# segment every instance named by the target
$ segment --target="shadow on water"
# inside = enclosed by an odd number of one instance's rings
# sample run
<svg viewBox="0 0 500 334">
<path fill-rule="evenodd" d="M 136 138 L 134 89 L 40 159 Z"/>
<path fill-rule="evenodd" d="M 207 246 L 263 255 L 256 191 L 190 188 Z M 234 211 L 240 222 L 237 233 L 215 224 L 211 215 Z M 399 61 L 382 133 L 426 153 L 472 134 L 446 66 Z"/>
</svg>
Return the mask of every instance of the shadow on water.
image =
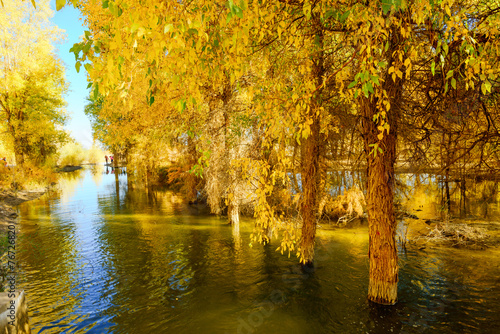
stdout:
<svg viewBox="0 0 500 334">
<path fill-rule="evenodd" d="M 30 309 L 30 319 L 34 333 L 310 333 L 494 333 L 498 331 L 498 313 L 500 302 L 498 248 L 482 251 L 437 247 L 420 250 L 410 248 L 400 255 L 399 303 L 393 307 L 382 307 L 369 304 L 366 299 L 368 284 L 368 235 L 366 225 L 343 229 L 319 229 L 317 238 L 314 268 L 302 268 L 295 257 L 276 252 L 277 243 L 249 246 L 253 225 L 251 219 L 243 218 L 238 231 L 226 224 L 228 220 L 206 215 L 201 207 L 188 205 L 173 192 L 129 189 L 126 174 L 95 166 L 62 180 L 59 191 L 20 206 L 19 268 L 19 287 L 26 290 Z M 440 179 L 399 175 L 403 187 L 398 196 L 406 198 L 418 214 L 431 216 L 439 212 Z M 350 186 L 358 177 L 340 176 L 344 187 Z M 476 194 L 488 194 L 491 186 L 476 185 Z M 496 213 L 497 200 L 488 204 L 488 215 Z M 471 189 L 467 199 L 471 214 L 475 209 L 471 203 L 474 197 Z"/>
</svg>

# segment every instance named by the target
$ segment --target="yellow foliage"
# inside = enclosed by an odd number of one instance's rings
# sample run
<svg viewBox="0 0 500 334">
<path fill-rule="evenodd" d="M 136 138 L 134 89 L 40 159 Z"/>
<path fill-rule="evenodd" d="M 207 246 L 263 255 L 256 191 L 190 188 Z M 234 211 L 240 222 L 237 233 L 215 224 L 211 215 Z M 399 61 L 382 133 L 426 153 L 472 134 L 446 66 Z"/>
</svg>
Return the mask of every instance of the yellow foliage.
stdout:
<svg viewBox="0 0 500 334">
<path fill-rule="evenodd" d="M 59 155 L 58 166 L 78 166 L 82 164 L 87 158 L 87 153 L 83 147 L 78 143 L 71 142 L 66 144 L 60 149 Z"/>
</svg>

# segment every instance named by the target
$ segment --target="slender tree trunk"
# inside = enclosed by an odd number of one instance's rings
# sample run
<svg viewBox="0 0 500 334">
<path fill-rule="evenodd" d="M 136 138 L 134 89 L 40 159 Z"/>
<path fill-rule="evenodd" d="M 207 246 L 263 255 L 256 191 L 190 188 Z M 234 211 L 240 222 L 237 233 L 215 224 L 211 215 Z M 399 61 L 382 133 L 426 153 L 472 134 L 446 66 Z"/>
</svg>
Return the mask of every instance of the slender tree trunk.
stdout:
<svg viewBox="0 0 500 334">
<path fill-rule="evenodd" d="M 304 143 L 302 183 L 303 189 L 302 218 L 303 223 L 302 227 L 301 250 L 304 265 L 312 265 L 314 257 L 314 245 L 317 221 L 318 200 L 319 152 L 319 120 L 315 116 L 311 129 L 311 133 Z"/>
<path fill-rule="evenodd" d="M 394 167 L 396 159 L 397 126 L 400 115 L 403 87 L 403 79 L 398 78 L 394 81 L 387 72 L 381 88 L 385 90 L 389 99 L 391 106 L 387 112 L 385 121 L 391 126 L 388 134 L 385 130 L 381 140 L 376 137 L 380 132 L 378 125 L 374 120 L 374 115 L 378 114 L 381 117 L 382 111 L 378 109 L 381 105 L 375 96 L 371 94 L 370 98 L 360 97 L 360 103 L 363 120 L 362 132 L 364 143 L 364 148 L 367 159 L 367 201 L 369 232 L 369 283 L 368 300 L 380 304 L 391 305 L 397 303 L 398 263 L 398 259 L 395 235 L 397 225 L 394 210 Z M 391 33 L 390 45 L 385 57 L 391 65 L 394 61 L 394 53 L 403 39 L 396 30 Z M 373 144 L 379 145 L 377 149 Z"/>
<path fill-rule="evenodd" d="M 463 174 L 462 177 L 460 181 L 461 199 L 461 216 L 465 216 L 467 215 L 466 206 L 466 182 L 465 177 Z"/>
<path fill-rule="evenodd" d="M 373 139 L 379 132 L 374 122 L 372 121 L 376 106 L 364 98 L 362 107 L 365 118 L 364 127 L 364 141 L 367 158 L 367 201 L 369 232 L 369 284 L 368 299 L 379 304 L 393 304 L 397 301 L 398 261 L 395 237 L 396 225 L 393 202 L 394 168 L 396 154 L 396 130 L 391 123 L 390 134 L 385 133 L 380 145 L 383 149 L 383 153 L 373 151 L 370 145 L 377 141 Z"/>
<path fill-rule="evenodd" d="M 302 210 L 302 230 L 300 248 L 303 264 L 308 266 L 312 265 L 314 257 L 314 247 L 317 221 L 318 207 L 318 195 L 321 193 L 319 188 L 320 168 L 320 120 L 316 110 L 321 106 L 321 97 L 322 89 L 317 89 L 311 100 L 310 108 L 308 118 L 312 120 L 310 127 L 311 132 L 305 140 L 302 159 L 303 159 L 302 182 L 303 195 Z M 323 31 L 319 28 L 321 24 L 317 23 L 314 31 L 317 42 L 317 50 L 311 56 L 313 62 L 312 71 L 313 78 L 316 87 L 320 87 L 322 83 L 324 71 L 323 37 Z"/>
<path fill-rule="evenodd" d="M 451 212 L 451 202 L 449 184 L 449 168 L 446 168 L 445 173 L 445 187 L 446 205 L 446 212 L 448 216 Z"/>
<path fill-rule="evenodd" d="M 16 163 L 17 166 L 21 166 L 24 165 L 25 160 L 24 155 L 22 148 L 21 140 L 17 138 L 15 138 L 14 141 L 14 151 Z"/>
<path fill-rule="evenodd" d="M 120 198 L 119 183 L 119 179 L 116 169 L 114 174 L 115 180 L 115 185 L 116 199 L 117 207 L 119 207 L 120 203 Z"/>
<path fill-rule="evenodd" d="M 197 198 L 197 176 L 192 173 L 188 172 L 186 176 L 186 183 L 185 181 L 186 189 L 186 197 L 189 202 L 196 202 Z M 188 155 L 189 163 L 188 167 L 190 168 L 196 164 L 197 160 L 197 156 L 196 147 L 194 139 L 188 136 L 187 143 Z"/>
<path fill-rule="evenodd" d="M 228 215 L 229 223 L 235 228 L 238 230 L 239 230 L 239 206 L 237 202 L 232 200 L 228 207 Z"/>
</svg>

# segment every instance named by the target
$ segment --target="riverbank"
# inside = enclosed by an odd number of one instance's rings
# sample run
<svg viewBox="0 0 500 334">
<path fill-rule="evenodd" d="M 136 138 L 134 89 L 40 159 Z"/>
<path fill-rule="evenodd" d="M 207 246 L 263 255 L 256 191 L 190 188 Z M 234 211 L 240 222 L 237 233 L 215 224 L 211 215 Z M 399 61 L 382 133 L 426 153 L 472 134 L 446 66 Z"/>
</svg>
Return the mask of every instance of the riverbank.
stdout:
<svg viewBox="0 0 500 334">
<path fill-rule="evenodd" d="M 0 190 L 0 235 L 3 236 L 6 231 L 9 224 L 13 223 L 17 215 L 17 214 L 13 207 L 18 205 L 24 202 L 36 199 L 43 195 L 47 191 L 43 189 L 36 189 L 34 190 L 23 190 L 19 191 L 5 190 Z"/>
</svg>

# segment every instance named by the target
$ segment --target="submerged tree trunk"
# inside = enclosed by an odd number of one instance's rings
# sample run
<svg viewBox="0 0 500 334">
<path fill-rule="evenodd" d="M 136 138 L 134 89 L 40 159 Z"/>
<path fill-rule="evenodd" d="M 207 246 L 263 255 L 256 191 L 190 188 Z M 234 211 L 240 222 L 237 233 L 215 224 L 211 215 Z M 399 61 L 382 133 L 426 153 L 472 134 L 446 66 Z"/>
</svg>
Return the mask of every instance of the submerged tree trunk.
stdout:
<svg viewBox="0 0 500 334">
<path fill-rule="evenodd" d="M 229 204 L 228 209 L 228 219 L 230 224 L 234 227 L 239 230 L 239 206 L 236 201 L 233 201 Z"/>
<path fill-rule="evenodd" d="M 368 299 L 379 304 L 393 304 L 397 301 L 398 261 L 395 237 L 396 225 L 393 202 L 394 168 L 396 154 L 396 132 L 395 125 L 391 124 L 390 134 L 385 133 L 383 138 L 379 144 L 383 150 L 382 154 L 378 149 L 372 152 L 373 146 L 369 146 L 377 142 L 376 136 L 379 132 L 376 125 L 372 120 L 376 110 L 376 104 L 365 99 L 362 107 L 364 119 L 364 141 L 367 158 L 367 201 L 369 232 L 369 284 Z"/>
<path fill-rule="evenodd" d="M 302 227 L 301 248 L 300 248 L 304 265 L 312 265 L 314 257 L 314 245 L 317 221 L 318 200 L 319 152 L 319 119 L 315 118 L 311 127 L 311 133 L 307 139 L 304 146 L 303 169 L 302 175 L 303 189 L 302 218 L 303 223 Z"/>
<path fill-rule="evenodd" d="M 451 201 L 449 185 L 449 169 L 448 167 L 445 171 L 445 188 L 446 214 L 448 217 L 451 213 Z"/>
<path fill-rule="evenodd" d="M 395 235 L 397 225 L 395 216 L 393 199 L 394 195 L 394 167 L 396 159 L 397 125 L 400 117 L 403 87 L 403 79 L 396 76 L 394 80 L 387 72 L 380 88 L 385 90 L 390 103 L 390 107 L 388 111 L 373 93 L 369 98 L 361 97 L 360 103 L 363 120 L 362 132 L 364 143 L 364 148 L 367 159 L 367 203 L 369 230 L 369 283 L 368 300 L 380 304 L 391 305 L 397 303 L 398 263 L 398 259 Z M 390 44 L 385 58 L 392 65 L 395 61 L 394 54 L 404 40 L 399 34 L 396 28 L 391 34 Z M 389 132 L 384 131 L 382 139 L 376 137 L 380 134 L 379 121 L 383 116 L 385 110 L 385 120 L 390 126 Z M 378 115 L 378 120 L 373 116 Z"/>
<path fill-rule="evenodd" d="M 465 177 L 463 174 L 460 181 L 460 194 L 461 194 L 460 198 L 461 202 L 460 208 L 460 215 L 464 217 L 467 215 L 466 200 L 466 182 Z"/>
<path fill-rule="evenodd" d="M 115 180 L 115 185 L 116 199 L 117 207 L 119 207 L 120 203 L 120 198 L 119 183 L 119 179 L 116 169 L 114 174 Z"/>
<path fill-rule="evenodd" d="M 321 105 L 321 95 L 322 91 L 321 87 L 324 73 L 323 34 L 319 23 L 317 23 L 314 31 L 317 43 L 317 50 L 311 55 L 312 63 L 312 78 L 316 87 L 318 88 L 311 99 L 310 108 L 308 114 L 308 118 L 312 120 L 310 127 L 310 134 L 306 139 L 303 147 L 302 164 L 302 187 L 303 191 L 302 214 L 302 230 L 300 246 L 301 258 L 304 265 L 311 266 L 314 258 L 314 247 L 319 203 L 318 196 L 321 193 L 319 188 L 320 166 L 320 122 L 318 109 Z"/>
</svg>

